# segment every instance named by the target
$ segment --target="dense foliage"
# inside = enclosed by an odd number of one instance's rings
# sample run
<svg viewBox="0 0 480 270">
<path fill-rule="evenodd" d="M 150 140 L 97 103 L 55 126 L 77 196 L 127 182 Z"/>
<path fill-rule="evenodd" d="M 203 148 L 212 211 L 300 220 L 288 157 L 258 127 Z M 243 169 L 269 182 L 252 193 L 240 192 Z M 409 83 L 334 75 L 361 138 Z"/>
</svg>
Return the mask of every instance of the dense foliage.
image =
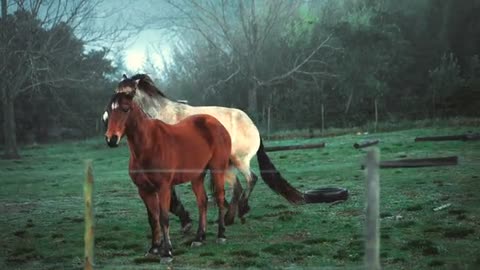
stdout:
<svg viewBox="0 0 480 270">
<path fill-rule="evenodd" d="M 249 111 L 261 126 L 265 126 L 269 106 L 273 128 L 317 128 L 321 126 L 321 107 L 325 109 L 325 126 L 352 126 L 374 121 L 376 102 L 379 121 L 390 121 L 459 116 L 477 116 L 480 97 L 480 22 L 477 18 L 480 13 L 480 2 L 473 0 L 458 1 L 450 0 L 363 1 L 345 0 L 325 0 L 321 1 L 305 1 L 294 7 L 295 11 L 274 26 L 257 49 L 254 61 L 250 61 L 248 43 L 253 33 L 241 28 L 253 21 L 259 32 L 272 16 L 270 7 L 254 1 L 256 19 L 242 13 L 244 6 L 233 4 L 222 9 L 231 12 L 230 17 L 247 16 L 246 23 L 233 23 L 215 28 L 210 25 L 200 29 L 192 24 L 189 31 L 180 28 L 185 37 L 175 51 L 162 83 L 167 90 L 178 98 L 187 99 L 193 104 L 212 104 L 238 107 Z M 192 23 L 207 22 L 212 13 L 193 12 L 196 6 L 181 6 L 184 14 L 201 17 L 192 19 Z M 293 73 L 287 74 L 329 37 L 328 42 L 304 65 Z M 256 91 L 257 105 L 251 108 L 249 93 L 253 87 Z M 274 83 L 262 83 L 276 76 L 288 74 Z M 228 33 L 238 33 L 234 38 L 229 38 Z M 227 26 L 229 31 L 219 35 Z M 215 14 L 222 12 L 211 7 Z M 257 77 L 252 79 L 252 69 Z"/>
<path fill-rule="evenodd" d="M 7 123 L 14 119 L 13 133 L 20 142 L 44 142 L 50 139 L 82 138 L 93 134 L 97 128 L 101 109 L 110 94 L 106 89 L 113 89 L 112 82 L 106 79 L 107 75 L 114 71 L 111 62 L 106 59 L 107 49 L 87 51 L 83 40 L 78 37 L 66 15 L 65 20 L 51 21 L 43 20 L 31 10 L 20 9 L 1 19 L 2 31 L 1 47 L 2 53 L 2 59 L 0 82 L 2 93 L 2 113 L 3 132 L 0 136 L 6 137 L 10 136 L 13 127 Z"/>
</svg>

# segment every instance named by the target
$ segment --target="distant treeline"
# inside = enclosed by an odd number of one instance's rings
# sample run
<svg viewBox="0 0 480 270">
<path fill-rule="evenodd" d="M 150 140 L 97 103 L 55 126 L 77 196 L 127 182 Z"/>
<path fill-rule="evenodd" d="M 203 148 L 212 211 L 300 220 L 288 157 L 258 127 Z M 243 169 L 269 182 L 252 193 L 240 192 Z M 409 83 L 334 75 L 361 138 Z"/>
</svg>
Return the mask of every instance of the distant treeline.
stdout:
<svg viewBox="0 0 480 270">
<path fill-rule="evenodd" d="M 183 0 L 183 9 L 201 18 L 192 20 L 189 31 L 176 50 L 162 83 L 168 92 L 193 104 L 219 104 L 246 109 L 265 129 L 269 106 L 272 129 L 321 128 L 321 113 L 323 104 L 326 127 L 345 127 L 364 124 L 375 120 L 375 103 L 377 103 L 378 120 L 383 122 L 457 116 L 480 116 L 480 94 L 480 0 L 401 0 L 356 1 L 350 0 L 298 1 L 284 10 L 267 5 L 245 6 L 235 4 L 217 9 L 210 13 L 201 11 L 213 7 L 205 6 L 201 9 Z M 212 14 L 221 14 L 225 9 L 228 15 L 227 23 L 222 22 L 221 15 L 212 20 Z M 283 1 L 266 1 L 278 5 Z"/>
</svg>

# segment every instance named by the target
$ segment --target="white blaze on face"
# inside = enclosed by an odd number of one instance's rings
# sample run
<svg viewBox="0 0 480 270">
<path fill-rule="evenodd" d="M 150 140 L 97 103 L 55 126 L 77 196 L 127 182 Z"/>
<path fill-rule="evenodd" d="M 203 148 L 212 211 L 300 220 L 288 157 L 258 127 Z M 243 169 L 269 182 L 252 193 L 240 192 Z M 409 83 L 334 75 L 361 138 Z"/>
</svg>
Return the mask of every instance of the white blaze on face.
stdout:
<svg viewBox="0 0 480 270">
<path fill-rule="evenodd" d="M 105 122 L 108 118 L 108 113 L 109 112 L 105 111 L 102 117 L 103 121 Z"/>
</svg>

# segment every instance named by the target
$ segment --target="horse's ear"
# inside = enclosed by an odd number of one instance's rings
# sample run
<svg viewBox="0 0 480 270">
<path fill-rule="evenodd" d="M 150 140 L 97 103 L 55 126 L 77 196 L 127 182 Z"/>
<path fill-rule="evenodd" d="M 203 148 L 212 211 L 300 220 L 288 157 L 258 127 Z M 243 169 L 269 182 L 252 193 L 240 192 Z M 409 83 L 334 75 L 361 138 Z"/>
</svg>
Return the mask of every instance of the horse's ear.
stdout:
<svg viewBox="0 0 480 270">
<path fill-rule="evenodd" d="M 125 74 L 123 74 L 122 78 L 124 79 L 128 79 L 127 75 Z"/>
</svg>

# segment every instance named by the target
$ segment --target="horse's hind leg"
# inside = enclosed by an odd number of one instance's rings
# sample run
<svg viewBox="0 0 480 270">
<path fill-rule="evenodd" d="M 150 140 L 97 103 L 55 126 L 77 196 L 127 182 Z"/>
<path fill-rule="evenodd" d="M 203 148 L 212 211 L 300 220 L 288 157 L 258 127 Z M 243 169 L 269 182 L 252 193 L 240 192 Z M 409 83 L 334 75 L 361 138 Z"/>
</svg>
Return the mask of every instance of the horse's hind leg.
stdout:
<svg viewBox="0 0 480 270">
<path fill-rule="evenodd" d="M 245 178 L 247 183 L 247 187 L 243 192 L 239 201 L 239 211 L 238 216 L 241 218 L 250 211 L 250 208 L 248 204 L 248 200 L 258 179 L 258 178 L 250 169 L 249 161 L 246 161 L 244 158 L 243 162 L 239 163 L 237 168 L 241 171 Z"/>
<path fill-rule="evenodd" d="M 225 228 L 225 206 L 224 208 L 225 192 L 224 188 L 225 182 L 225 173 L 223 169 L 217 170 L 213 169 L 211 173 L 212 175 L 212 180 L 214 183 L 215 190 L 215 194 L 218 206 L 218 228 L 217 243 L 226 243 Z"/>
<path fill-rule="evenodd" d="M 227 173 L 226 172 L 225 178 L 227 182 L 232 183 L 233 181 L 233 192 L 230 204 L 228 205 L 228 209 L 226 214 L 225 217 L 225 223 L 226 225 L 230 225 L 234 223 L 234 219 L 237 212 L 238 204 L 241 195 L 243 191 L 243 189 L 238 178 L 236 176 L 233 171 L 233 167 L 231 167 Z"/>
<path fill-rule="evenodd" d="M 192 219 L 191 219 L 188 211 L 186 211 L 180 200 L 177 195 L 173 186 L 172 185 L 171 191 L 171 195 L 170 212 L 174 214 L 180 218 L 181 225 L 182 227 L 182 231 L 183 233 L 187 233 L 191 228 L 192 224 Z"/>
<path fill-rule="evenodd" d="M 199 212 L 199 223 L 197 232 L 194 241 L 192 242 L 192 246 L 198 246 L 202 245 L 202 244 L 205 239 L 206 233 L 206 226 L 207 220 L 206 222 L 207 202 L 207 197 L 204 187 L 203 179 L 204 175 L 203 174 L 201 177 L 193 181 L 192 182 L 192 189 L 196 197 L 197 204 Z"/>
</svg>

